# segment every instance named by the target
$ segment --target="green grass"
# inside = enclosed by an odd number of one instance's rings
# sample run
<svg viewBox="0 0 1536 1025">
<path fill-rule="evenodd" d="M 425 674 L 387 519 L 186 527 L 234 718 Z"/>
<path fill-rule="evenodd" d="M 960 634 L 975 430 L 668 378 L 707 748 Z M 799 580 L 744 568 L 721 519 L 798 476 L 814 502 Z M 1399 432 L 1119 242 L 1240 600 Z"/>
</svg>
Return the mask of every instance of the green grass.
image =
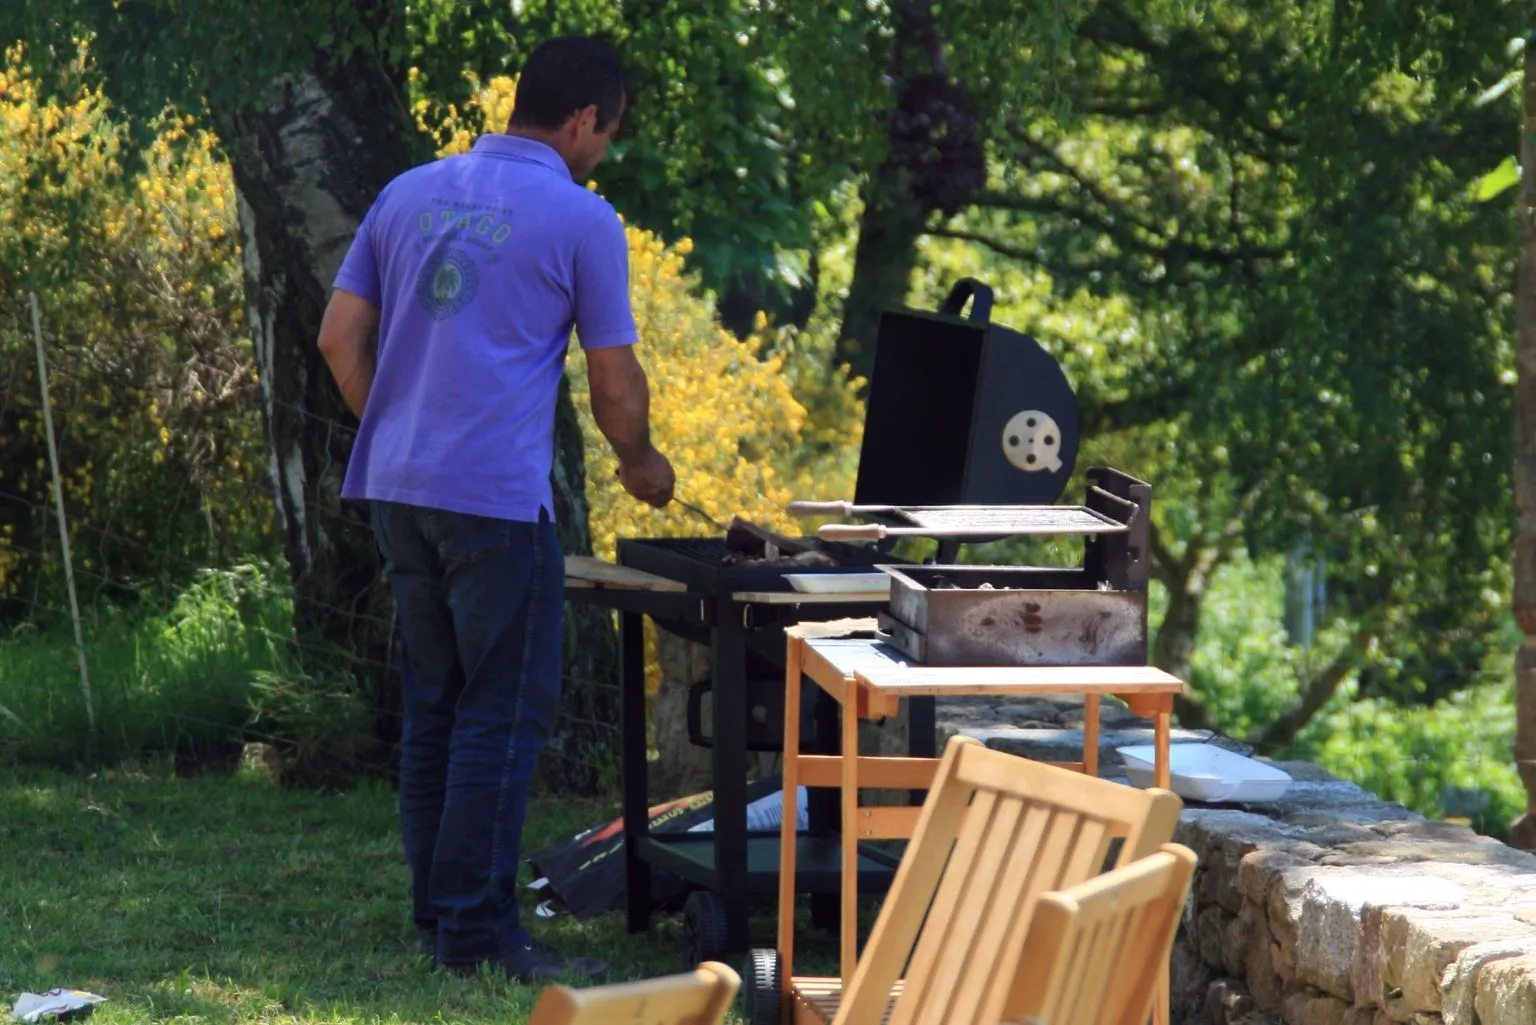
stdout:
<svg viewBox="0 0 1536 1025">
<path fill-rule="evenodd" d="M 377 782 L 330 794 L 281 790 L 258 777 L 205 775 L 179 779 L 163 764 L 142 771 L 122 770 L 86 776 L 24 769 L 0 777 L 0 987 L 10 995 L 61 986 L 87 989 L 110 998 L 92 1017 L 102 1025 L 145 1025 L 170 1021 L 200 1025 L 271 1025 L 283 1022 L 480 1022 L 513 1025 L 524 1021 L 538 993 L 487 975 L 468 979 L 446 976 L 417 955 L 407 915 L 407 877 L 398 849 L 393 791 Z M 533 920 L 530 929 L 566 950 L 591 952 L 610 962 L 615 979 L 659 976 L 685 969 L 678 917 L 659 915 L 650 934 L 629 936 L 618 914 L 591 920 Z M 525 852 L 614 817 L 615 804 L 542 798 L 530 809 Z M 831 939 L 804 928 L 799 968 L 825 973 L 836 960 Z M 771 904 L 754 921 L 754 942 L 770 946 L 774 923 Z"/>
<path fill-rule="evenodd" d="M 247 566 L 205 573 L 162 610 L 146 615 L 107 608 L 85 610 L 87 659 L 99 732 L 93 759 L 100 765 L 169 750 L 202 757 L 238 749 L 244 729 L 253 717 L 261 681 L 290 673 L 290 659 L 283 646 L 291 616 L 289 601 L 259 567 Z M 27 623 L 0 637 L 0 736 L 11 755 L 30 762 L 69 764 L 86 755 L 87 719 L 75 649 L 67 622 L 42 631 Z"/>
</svg>

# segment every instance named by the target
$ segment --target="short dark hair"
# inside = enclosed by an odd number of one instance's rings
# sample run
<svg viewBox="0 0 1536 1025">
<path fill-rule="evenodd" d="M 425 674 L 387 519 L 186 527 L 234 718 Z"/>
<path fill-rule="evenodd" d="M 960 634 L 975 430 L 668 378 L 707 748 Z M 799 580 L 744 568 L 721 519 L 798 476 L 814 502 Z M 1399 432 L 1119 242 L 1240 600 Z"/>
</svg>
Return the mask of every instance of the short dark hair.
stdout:
<svg viewBox="0 0 1536 1025">
<path fill-rule="evenodd" d="M 626 98 L 628 84 L 626 74 L 615 49 L 606 41 L 590 36 L 564 36 L 549 40 L 536 47 L 520 70 L 510 125 L 548 130 L 558 129 L 573 115 L 591 104 L 597 107 L 597 129 L 605 130 L 620 113 Z"/>
</svg>

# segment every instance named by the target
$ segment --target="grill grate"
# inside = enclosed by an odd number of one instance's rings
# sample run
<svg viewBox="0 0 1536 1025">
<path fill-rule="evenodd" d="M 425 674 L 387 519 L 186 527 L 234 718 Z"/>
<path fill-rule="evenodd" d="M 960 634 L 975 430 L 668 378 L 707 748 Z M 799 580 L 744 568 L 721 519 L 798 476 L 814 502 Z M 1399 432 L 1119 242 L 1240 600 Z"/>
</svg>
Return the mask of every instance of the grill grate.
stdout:
<svg viewBox="0 0 1536 1025">
<path fill-rule="evenodd" d="M 740 556 L 726 547 L 722 538 L 642 538 L 618 540 L 618 564 L 683 582 L 691 589 L 703 593 L 717 593 L 723 591 L 782 591 L 791 589 L 784 576 L 808 571 L 806 566 L 790 562 L 737 562 Z M 874 549 L 823 543 L 819 550 L 837 561 L 835 566 L 815 566 L 815 572 L 858 572 L 880 563 L 901 561 Z"/>
<path fill-rule="evenodd" d="M 626 543 L 651 549 L 679 557 L 719 566 L 725 565 L 733 554 L 726 546 L 723 540 L 715 538 L 649 538 L 647 539 L 627 539 Z"/>
<path fill-rule="evenodd" d="M 977 506 L 969 508 L 910 508 L 894 510 L 895 515 L 913 525 L 937 531 L 952 530 L 995 530 L 1000 534 L 1097 534 L 1125 532 L 1126 526 L 1083 506 L 995 507 Z"/>
</svg>

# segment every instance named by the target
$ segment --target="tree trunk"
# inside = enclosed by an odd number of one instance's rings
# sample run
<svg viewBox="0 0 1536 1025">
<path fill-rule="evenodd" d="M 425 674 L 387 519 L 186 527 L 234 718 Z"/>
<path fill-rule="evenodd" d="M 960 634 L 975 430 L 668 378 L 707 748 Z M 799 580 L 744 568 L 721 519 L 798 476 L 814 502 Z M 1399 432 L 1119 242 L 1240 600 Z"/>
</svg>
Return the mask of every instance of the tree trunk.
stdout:
<svg viewBox="0 0 1536 1025">
<path fill-rule="evenodd" d="M 853 273 L 834 357 L 837 363 L 848 363 L 856 374 L 867 377 L 872 369 L 880 310 L 905 303 L 918 258 L 917 244 L 933 211 L 951 215 L 966 206 L 986 181 L 986 164 L 977 111 L 969 91 L 951 76 L 930 0 L 902 0 L 895 9 L 895 34 L 888 76 L 895 84 L 895 102 L 887 124 L 887 148 L 883 160 L 863 190 L 864 203 Z"/>
<path fill-rule="evenodd" d="M 391 672 L 390 600 L 364 507 L 340 501 L 340 491 L 356 426 L 315 345 L 331 282 L 373 197 L 390 178 L 408 166 L 411 131 L 380 74 L 357 73 L 341 87 L 309 73 L 284 77 L 269 87 L 262 110 L 242 109 L 219 126 L 231 158 L 239 199 L 248 322 L 254 345 L 269 445 L 269 476 L 293 586 L 295 651 L 312 677 L 349 673 L 377 704 L 380 748 L 398 737 L 398 685 Z"/>
<path fill-rule="evenodd" d="M 1524 170 L 1519 187 L 1517 205 L 1521 247 L 1517 284 L 1518 343 L 1517 348 L 1515 491 L 1518 519 L 1514 557 L 1514 613 L 1524 641 L 1516 656 L 1516 726 L 1513 754 L 1527 797 L 1527 810 L 1511 825 L 1509 841 L 1513 847 L 1536 850 L 1536 46 L 1527 46 L 1524 55 L 1524 124 L 1520 139 L 1520 165 Z M 1536 3 L 1527 4 L 1527 18 L 1536 29 Z"/>
<path fill-rule="evenodd" d="M 850 365 L 854 374 L 867 379 L 872 371 L 881 309 L 904 305 L 918 260 L 917 244 L 925 225 L 926 213 L 906 191 L 905 177 L 890 157 L 863 190 L 865 206 L 861 217 L 852 275 L 835 352 L 836 363 Z"/>
<path fill-rule="evenodd" d="M 547 784 L 560 789 L 589 794 L 619 785 L 619 746 L 618 639 L 612 614 L 600 608 L 578 602 L 566 604 L 564 634 L 564 683 L 560 716 L 540 771 Z M 552 478 L 558 534 L 565 554 L 592 554 L 585 483 L 584 444 L 577 412 L 572 400 L 568 378 L 562 378 L 556 414 L 555 437 L 556 447 Z"/>
<path fill-rule="evenodd" d="M 1177 559 L 1160 542 L 1154 541 L 1154 570 L 1167 591 L 1168 601 L 1162 621 L 1159 625 L 1151 654 L 1152 664 L 1187 682 L 1190 674 L 1208 587 L 1225 554 L 1219 546 L 1192 539 L 1188 543 L 1194 553 Z M 1182 726 L 1193 729 L 1211 729 L 1211 718 L 1208 708 L 1192 693 L 1177 696 L 1174 709 Z"/>
<path fill-rule="evenodd" d="M 1338 687 L 1350 673 L 1355 670 L 1377 636 L 1377 629 L 1371 614 L 1367 614 L 1348 644 L 1333 660 L 1301 682 L 1297 701 L 1271 723 L 1251 733 L 1246 739 L 1261 752 L 1268 752 L 1291 745 L 1299 734 L 1333 697 Z"/>
<path fill-rule="evenodd" d="M 245 109 L 223 120 L 222 136 L 232 158 L 243 234 L 248 318 L 258 364 L 270 450 L 269 473 L 295 592 L 295 635 L 311 673 L 350 672 L 381 710 L 380 737 L 387 744 L 397 737 L 398 684 L 392 671 L 391 604 L 364 507 L 341 501 L 340 491 L 356 426 L 315 344 L 331 284 L 361 219 L 384 184 L 427 152 L 403 105 L 400 79 L 378 63 L 360 59 L 333 76 L 306 72 L 285 77 L 271 85 L 261 110 Z M 568 621 L 565 711 L 546 766 L 560 781 L 590 789 L 612 760 L 601 753 L 616 739 L 616 643 L 610 618 L 573 609 Z M 589 553 L 581 435 L 567 388 L 562 388 L 557 421 L 556 512 L 567 553 Z"/>
</svg>

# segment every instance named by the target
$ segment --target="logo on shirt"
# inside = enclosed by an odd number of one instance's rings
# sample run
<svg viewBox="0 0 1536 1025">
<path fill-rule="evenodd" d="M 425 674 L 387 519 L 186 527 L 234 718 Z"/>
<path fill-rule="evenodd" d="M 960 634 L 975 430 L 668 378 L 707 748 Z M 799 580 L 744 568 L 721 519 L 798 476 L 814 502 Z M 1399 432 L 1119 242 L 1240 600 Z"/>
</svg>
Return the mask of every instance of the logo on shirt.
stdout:
<svg viewBox="0 0 1536 1025">
<path fill-rule="evenodd" d="M 457 315 L 473 301 L 478 288 L 478 270 L 472 259 L 461 251 L 450 248 L 436 251 L 430 255 L 420 270 L 416 285 L 416 295 L 423 309 L 435 320 L 442 320 Z"/>
</svg>

